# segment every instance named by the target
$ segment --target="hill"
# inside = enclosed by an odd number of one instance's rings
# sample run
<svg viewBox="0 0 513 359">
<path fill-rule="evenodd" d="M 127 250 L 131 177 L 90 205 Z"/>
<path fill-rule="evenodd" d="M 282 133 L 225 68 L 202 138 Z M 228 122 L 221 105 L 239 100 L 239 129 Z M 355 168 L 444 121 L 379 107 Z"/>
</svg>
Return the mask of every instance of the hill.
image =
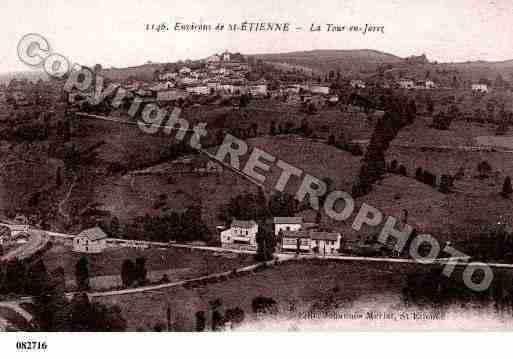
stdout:
<svg viewBox="0 0 513 359">
<path fill-rule="evenodd" d="M 368 49 L 362 49 L 358 50 L 318 50 L 291 52 L 287 53 L 249 55 L 249 57 L 269 62 L 282 63 L 287 63 L 293 65 L 308 67 L 318 71 L 325 72 L 338 69 L 345 72 L 351 72 L 355 71 L 360 72 L 375 72 L 378 66 L 385 64 L 394 64 L 402 62 L 403 59 L 392 54 Z"/>
<path fill-rule="evenodd" d="M 437 83 L 443 86 L 453 86 L 454 77 L 462 85 L 467 86 L 471 82 L 487 79 L 493 84 L 499 75 L 506 81 L 511 81 L 513 77 L 513 60 L 497 61 L 482 61 L 450 62 L 446 63 L 429 60 L 423 55 L 404 58 L 388 53 L 369 49 L 356 49 L 354 50 L 322 50 L 300 51 L 284 53 L 273 53 L 248 55 L 249 58 L 272 64 L 281 70 L 299 70 L 303 72 L 313 71 L 323 74 L 333 71 L 340 71 L 344 77 L 354 77 L 371 78 L 379 73 L 390 79 L 396 79 L 400 77 L 411 77 L 421 79 L 429 76 Z"/>
</svg>

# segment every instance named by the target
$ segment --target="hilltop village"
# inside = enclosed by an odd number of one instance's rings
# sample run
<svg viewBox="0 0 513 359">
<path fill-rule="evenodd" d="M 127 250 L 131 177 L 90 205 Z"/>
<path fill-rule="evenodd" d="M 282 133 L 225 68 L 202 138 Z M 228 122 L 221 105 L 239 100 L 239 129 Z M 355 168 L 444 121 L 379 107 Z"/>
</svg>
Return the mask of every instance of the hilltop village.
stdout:
<svg viewBox="0 0 513 359">
<path fill-rule="evenodd" d="M 66 88 L 70 78 L 56 79 L 30 74 L 31 78 L 15 78 L 0 86 L 0 125 L 4 135 L 0 141 L 0 232 L 1 258 L 0 295 L 26 317 L 38 318 L 32 322 L 20 319 L 16 326 L 52 330 L 85 328 L 92 330 L 218 330 L 232 328 L 264 315 L 338 309 L 367 292 L 392 290 L 405 305 L 433 300 L 476 299 L 462 288 L 461 270 L 455 272 L 460 280 L 446 281 L 437 266 L 448 257 L 440 251 L 433 266 L 421 267 L 412 259 L 408 246 L 403 252 L 379 236 L 393 218 L 396 231 L 408 233 L 407 245 L 420 233 L 432 235 L 442 248 L 455 247 L 462 258 L 506 265 L 513 264 L 512 139 L 510 127 L 513 123 L 513 67 L 503 63 L 436 63 L 423 55 L 404 58 L 371 50 L 317 51 L 300 53 L 251 55 L 225 51 L 201 59 L 118 68 L 95 65 L 82 67 L 92 74 L 92 86 Z M 48 303 L 37 302 L 43 292 L 69 310 L 88 311 L 101 318 L 93 322 L 59 321 L 60 311 L 52 322 Z M 350 217 L 338 221 L 324 211 L 333 191 L 344 191 L 355 203 Z M 164 126 L 153 131 L 143 129 L 146 105 L 172 115 L 188 127 Z M 255 149 L 272 159 L 263 181 L 254 180 L 244 169 Z M 235 138 L 248 148 L 238 158 L 240 166 L 216 157 L 227 138 Z M 314 206 L 310 197 L 296 194 L 306 178 L 319 180 L 326 187 Z M 382 216 L 376 225 L 370 217 L 355 231 L 359 210 L 371 206 Z M 197 147 L 191 146 L 195 127 L 204 124 L 206 133 Z M 277 167 L 296 171 L 284 185 Z M 421 245 L 416 251 L 425 255 L 431 251 Z M 509 307 L 505 294 L 498 305 Z M 480 300 L 492 300 L 491 291 Z"/>
</svg>

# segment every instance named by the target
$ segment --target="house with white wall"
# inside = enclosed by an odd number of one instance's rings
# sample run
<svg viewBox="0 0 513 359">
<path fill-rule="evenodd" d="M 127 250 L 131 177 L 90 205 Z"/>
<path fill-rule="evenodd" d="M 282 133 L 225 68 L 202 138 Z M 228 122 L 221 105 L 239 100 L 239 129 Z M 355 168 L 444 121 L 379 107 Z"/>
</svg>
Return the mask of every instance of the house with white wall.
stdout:
<svg viewBox="0 0 513 359">
<path fill-rule="evenodd" d="M 248 92 L 253 96 L 257 96 L 255 97 L 262 96 L 266 96 L 267 94 L 267 86 L 266 84 L 258 83 L 254 83 L 256 84 L 251 84 L 248 88 Z"/>
<path fill-rule="evenodd" d="M 289 231 L 285 230 L 281 232 L 281 250 L 285 252 L 295 252 L 299 250 L 299 252 L 312 252 L 310 237 L 310 232 L 301 230 L 293 231 Z"/>
<path fill-rule="evenodd" d="M 411 89 L 415 88 L 415 82 L 412 80 L 414 79 L 402 78 L 404 79 L 400 79 L 398 82 L 399 87 L 405 89 Z"/>
<path fill-rule="evenodd" d="M 189 94 L 190 93 L 201 95 L 208 95 L 210 92 L 210 88 L 207 86 L 195 86 L 191 87 L 187 87 L 186 90 Z"/>
<path fill-rule="evenodd" d="M 336 232 L 310 231 L 310 237 L 312 249 L 314 251 L 320 255 L 329 255 L 337 253 L 341 247 L 341 234 Z"/>
<path fill-rule="evenodd" d="M 190 74 L 192 70 L 189 68 L 185 66 L 183 67 L 179 70 L 179 74 L 182 75 Z"/>
<path fill-rule="evenodd" d="M 79 233 L 73 240 L 73 251 L 81 253 L 101 253 L 106 249 L 107 245 L 107 236 L 100 227 L 94 227 L 93 228 L 87 229 Z"/>
<path fill-rule="evenodd" d="M 11 241 L 11 231 L 9 227 L 4 225 L 0 225 L 0 245 L 2 245 Z"/>
<path fill-rule="evenodd" d="M 350 81 L 350 86 L 353 88 L 364 88 L 366 87 L 366 83 L 362 80 L 358 79 L 354 79 Z"/>
<path fill-rule="evenodd" d="M 328 85 L 320 84 L 311 84 L 309 87 L 309 91 L 314 94 L 317 94 L 328 95 L 330 91 L 330 87 Z"/>
<path fill-rule="evenodd" d="M 471 87 L 472 91 L 476 93 L 488 93 L 489 91 L 488 85 L 486 84 L 472 84 Z"/>
<path fill-rule="evenodd" d="M 336 254 L 341 247 L 341 237 L 340 233 L 331 232 L 299 230 L 300 231 L 281 231 L 281 250 L 285 252 L 296 252 L 309 253 L 313 252 L 323 256 Z"/>
<path fill-rule="evenodd" d="M 436 87 L 436 85 L 434 81 L 429 79 L 426 79 L 425 82 L 425 88 L 428 89 L 435 89 Z"/>
<path fill-rule="evenodd" d="M 274 223 L 275 235 L 278 235 L 280 231 L 298 231 L 302 229 L 303 220 L 302 217 L 274 217 L 273 221 Z"/>
<path fill-rule="evenodd" d="M 248 249 L 256 249 L 257 246 L 256 241 L 256 237 L 258 230 L 258 224 L 253 220 L 233 220 L 231 223 L 230 228 L 225 230 L 221 232 L 220 236 L 221 242 L 222 247 L 236 247 Z"/>
</svg>

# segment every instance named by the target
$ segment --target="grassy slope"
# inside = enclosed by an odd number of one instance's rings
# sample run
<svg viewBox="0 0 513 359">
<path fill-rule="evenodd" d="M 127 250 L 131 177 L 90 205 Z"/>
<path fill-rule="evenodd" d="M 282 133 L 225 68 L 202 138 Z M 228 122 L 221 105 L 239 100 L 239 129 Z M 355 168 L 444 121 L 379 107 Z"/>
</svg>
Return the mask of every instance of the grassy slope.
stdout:
<svg viewBox="0 0 513 359">
<path fill-rule="evenodd" d="M 97 298 L 100 302 L 121 307 L 123 316 L 127 319 L 129 330 L 151 330 L 156 323 L 166 323 L 165 314 L 168 307 L 171 311 L 171 325 L 174 330 L 194 330 L 194 312 L 201 310 L 206 312 L 208 324 L 210 320 L 209 301 L 219 299 L 223 302 L 220 312 L 237 306 L 243 309 L 246 315 L 245 323 L 253 321 L 254 317 L 251 307 L 251 301 L 258 296 L 272 297 L 278 304 L 280 312 L 287 315 L 292 307 L 296 307 L 296 313 L 303 313 L 322 303 L 329 305 L 326 309 L 347 312 L 374 310 L 379 311 L 400 311 L 405 309 L 401 297 L 407 274 L 413 271 L 430 269 L 429 267 L 410 264 L 387 264 L 372 262 L 351 262 L 289 262 L 254 274 L 191 289 L 175 288 L 150 292 L 101 298 Z M 453 284 L 461 282 L 461 269 L 456 269 L 450 279 Z M 470 314 L 470 308 L 464 314 Z M 340 289 L 335 292 L 334 287 Z"/>
<path fill-rule="evenodd" d="M 181 288 L 174 288 L 157 292 L 150 292 L 96 299 L 104 303 L 120 305 L 123 315 L 127 319 L 130 330 L 142 329 L 149 330 L 157 323 L 165 321 L 166 308 L 171 308 L 173 325 L 182 330 L 194 330 L 194 313 L 199 310 L 209 311 L 209 301 L 221 298 L 224 309 L 240 306 L 250 317 L 252 299 L 260 295 L 274 298 L 278 303 L 282 311 L 287 310 L 293 304 L 299 309 L 307 309 L 317 300 L 326 296 L 328 291 L 338 285 L 340 290 L 336 298 L 346 307 L 363 296 L 365 300 L 385 300 L 390 298 L 394 301 L 399 300 L 400 290 L 404 277 L 393 275 L 391 270 L 403 272 L 408 269 L 405 265 L 392 268 L 386 265 L 376 264 L 372 265 L 348 262 L 317 265 L 301 263 L 289 263 L 248 276 L 232 279 L 228 281 L 188 290 Z"/>
<path fill-rule="evenodd" d="M 178 248 L 169 248 L 165 249 L 153 248 L 144 249 L 124 248 L 115 249 L 111 248 L 100 254 L 92 254 L 86 255 L 89 271 L 91 277 L 112 275 L 119 276 L 124 259 L 135 259 L 141 256 L 146 258 L 146 267 L 148 271 L 176 270 L 178 274 L 175 280 L 197 277 L 203 275 L 220 272 L 250 264 L 254 261 L 251 256 L 244 256 L 224 255 L 216 256 L 203 251 L 194 251 Z M 69 246 L 57 245 L 43 255 L 43 260 L 49 272 L 60 266 L 64 268 L 66 280 L 74 280 L 74 269 L 76 263 L 82 255 L 71 251 Z"/>
</svg>

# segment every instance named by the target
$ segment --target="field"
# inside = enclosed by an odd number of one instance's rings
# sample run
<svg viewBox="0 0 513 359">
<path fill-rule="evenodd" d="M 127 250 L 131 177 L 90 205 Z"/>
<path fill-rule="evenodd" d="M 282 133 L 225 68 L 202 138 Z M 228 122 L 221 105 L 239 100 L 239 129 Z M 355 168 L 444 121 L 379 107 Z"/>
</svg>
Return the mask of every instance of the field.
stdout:
<svg viewBox="0 0 513 359">
<path fill-rule="evenodd" d="M 233 197 L 246 192 L 256 192 L 257 186 L 228 169 L 219 174 L 200 175 L 196 174 L 171 174 L 167 176 L 156 175 L 131 177 L 127 175 L 112 180 L 97 188 L 95 202 L 102 204 L 102 208 L 111 212 L 123 221 L 148 213 L 154 215 L 158 214 L 164 209 L 180 211 L 194 204 L 200 204 L 203 208 L 203 219 L 211 229 L 215 231 L 215 226 L 221 224 L 217 218 L 219 206 L 226 203 Z M 329 177 L 338 188 L 350 189 L 354 177 L 359 169 L 359 158 L 333 147 L 323 143 L 295 136 L 263 136 L 247 140 L 250 150 L 255 147 L 265 151 L 282 160 L 320 178 Z M 267 175 L 267 188 L 266 192 L 270 193 L 279 178 L 280 168 L 273 166 Z M 292 178 L 286 190 L 293 192 L 297 191 L 300 182 L 296 178 Z M 162 207 L 153 208 L 160 195 L 167 195 L 167 201 Z M 147 169 L 163 171 L 170 166 L 166 164 L 162 164 Z M 240 159 L 243 165 L 249 156 L 249 153 Z M 209 149 L 213 153 L 217 152 L 213 149 Z"/>
<path fill-rule="evenodd" d="M 165 314 L 168 307 L 172 309 L 172 320 L 174 328 L 178 330 L 194 330 L 194 312 L 201 310 L 208 312 L 210 300 L 221 299 L 224 309 L 240 306 L 248 316 L 251 312 L 251 300 L 260 295 L 275 299 L 282 311 L 294 306 L 301 308 L 307 307 L 328 294 L 336 285 L 340 287 L 336 301 L 349 305 L 364 295 L 368 296 L 366 300 L 385 300 L 389 298 L 398 299 L 402 278 L 391 274 L 390 269 L 385 266 L 371 266 L 354 263 L 339 263 L 320 265 L 314 265 L 303 263 L 286 263 L 277 267 L 256 273 L 249 276 L 233 279 L 222 283 L 212 284 L 194 289 L 174 288 L 152 292 L 97 298 L 103 303 L 121 306 L 123 315 L 128 321 L 129 330 L 150 330 L 157 323 L 165 323 Z"/>
<path fill-rule="evenodd" d="M 405 166 L 410 177 L 403 179 L 405 193 L 416 193 L 417 202 L 405 207 L 399 200 L 394 204 L 397 212 L 402 208 L 408 209 L 412 222 L 423 228 L 454 241 L 464 241 L 470 233 L 478 232 L 481 226 L 492 223 L 512 223 L 513 202 L 509 199 L 505 199 L 499 195 L 506 176 L 513 176 L 513 153 L 490 151 L 469 151 L 456 146 L 476 146 L 475 137 L 493 133 L 491 127 L 454 121 L 449 131 L 440 131 L 426 128 L 424 124 L 416 122 L 416 129 L 408 128 L 395 139 L 387 153 L 387 161 L 396 160 Z M 413 177 L 418 167 L 428 170 L 439 177 L 443 174 L 455 175 L 461 167 L 465 176 L 454 182 L 454 187 L 450 194 L 442 194 L 435 189 L 416 181 Z M 486 160 L 491 166 L 492 172 L 488 179 L 478 179 L 477 165 Z M 380 192 L 377 188 L 368 198 L 379 202 Z M 455 146 L 449 149 L 420 148 L 432 146 Z M 415 213 L 423 217 L 420 223 L 414 220 Z M 424 134 L 421 136 L 413 136 L 414 132 Z"/>
<path fill-rule="evenodd" d="M 284 161 L 300 169 L 305 173 L 315 176 L 320 179 L 329 178 L 333 181 L 333 187 L 346 190 L 350 190 L 353 181 L 359 170 L 361 157 L 356 157 L 347 152 L 317 141 L 296 136 L 264 136 L 258 138 L 250 139 L 248 142 L 250 148 L 257 148 L 266 152 L 272 155 L 278 160 Z M 281 173 L 281 169 L 274 165 L 266 176 L 268 185 L 272 188 L 276 184 Z M 292 190 L 294 194 L 299 187 L 300 183 L 297 178 L 292 177 L 286 190 Z"/>
<path fill-rule="evenodd" d="M 256 185 L 230 171 L 226 170 L 219 174 L 212 174 L 204 176 L 196 174 L 170 174 L 166 176 L 138 176 L 134 177 L 124 176 L 97 188 L 96 195 L 96 201 L 102 204 L 102 209 L 108 210 L 122 221 L 127 221 L 146 214 L 157 215 L 167 210 L 180 212 L 193 205 L 201 205 L 203 209 L 203 220 L 213 232 L 217 224 L 221 224 L 217 217 L 220 205 L 228 202 L 230 198 L 245 192 L 256 192 Z M 155 209 L 155 204 L 161 194 L 166 196 L 166 203 Z"/>
<path fill-rule="evenodd" d="M 100 254 L 90 254 L 86 255 L 93 290 L 105 289 L 119 286 L 121 284 L 120 277 L 122 262 L 126 259 L 134 260 L 142 255 L 146 260 L 146 267 L 148 271 L 148 279 L 155 281 L 160 280 L 163 274 L 167 274 L 171 282 L 229 270 L 253 263 L 253 258 L 247 255 L 217 254 L 217 255 L 202 251 L 177 248 L 151 248 L 145 249 L 123 248 L 111 248 Z M 74 274 L 75 264 L 82 255 L 72 252 L 70 247 L 62 245 L 57 245 L 43 255 L 43 260 L 49 273 L 60 266 L 64 267 L 67 290 L 73 289 L 75 285 Z"/>
<path fill-rule="evenodd" d="M 251 324 L 255 319 L 251 305 L 253 298 L 260 296 L 273 298 L 277 302 L 281 315 L 296 315 L 321 308 L 328 310 L 349 312 L 354 311 L 403 311 L 405 307 L 402 301 L 402 290 L 408 273 L 417 269 L 414 264 L 392 264 L 353 262 L 326 262 L 306 261 L 304 262 L 286 262 L 275 267 L 246 276 L 237 278 L 192 289 L 177 288 L 134 294 L 96 298 L 100 302 L 121 307 L 123 316 L 127 319 L 129 330 L 151 330 L 157 324 L 166 325 L 166 312 L 169 308 L 171 312 L 171 330 L 194 330 L 194 316 L 196 311 L 204 311 L 210 313 L 210 302 L 220 299 L 222 312 L 230 308 L 240 307 L 245 313 L 245 322 Z M 454 273 L 456 282 L 459 274 L 457 269 Z M 211 314 L 207 314 L 208 321 Z"/>
</svg>

